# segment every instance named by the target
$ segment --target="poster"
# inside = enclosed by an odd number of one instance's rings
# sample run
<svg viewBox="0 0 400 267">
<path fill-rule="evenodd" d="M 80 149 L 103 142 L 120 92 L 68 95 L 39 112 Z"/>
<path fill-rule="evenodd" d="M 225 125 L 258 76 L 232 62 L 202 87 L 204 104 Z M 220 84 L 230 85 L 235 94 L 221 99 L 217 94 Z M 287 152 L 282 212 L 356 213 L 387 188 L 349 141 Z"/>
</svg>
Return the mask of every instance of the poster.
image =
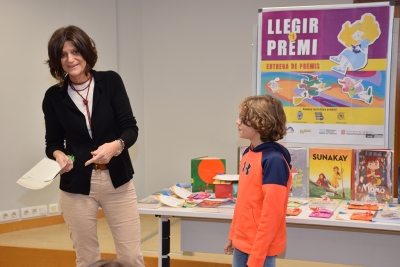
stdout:
<svg viewBox="0 0 400 267">
<path fill-rule="evenodd" d="M 388 113 L 393 7 L 386 2 L 361 5 L 341 5 L 260 9 L 258 31 L 257 94 L 270 94 L 282 101 L 287 118 L 287 134 L 282 141 L 287 142 L 326 144 L 349 144 L 387 146 Z"/>
</svg>

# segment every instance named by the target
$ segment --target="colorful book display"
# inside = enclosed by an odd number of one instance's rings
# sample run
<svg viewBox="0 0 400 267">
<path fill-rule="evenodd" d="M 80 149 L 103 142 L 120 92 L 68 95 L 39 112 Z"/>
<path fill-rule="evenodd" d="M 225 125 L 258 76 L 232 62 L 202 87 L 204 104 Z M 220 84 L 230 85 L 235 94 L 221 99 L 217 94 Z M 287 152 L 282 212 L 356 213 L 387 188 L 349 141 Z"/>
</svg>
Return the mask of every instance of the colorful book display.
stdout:
<svg viewBox="0 0 400 267">
<path fill-rule="evenodd" d="M 328 196 L 333 199 L 342 199 L 351 200 L 351 188 L 353 160 L 353 151 L 349 148 L 309 148 L 309 197 L 317 197 Z"/>
<path fill-rule="evenodd" d="M 201 192 L 201 191 L 214 193 L 214 177 L 218 174 L 225 174 L 226 170 L 226 159 L 207 157 L 196 158 L 191 160 L 191 174 L 192 192 Z"/>
<path fill-rule="evenodd" d="M 308 182 L 307 159 L 307 149 L 300 147 L 287 147 L 288 150 L 291 156 L 292 174 L 292 186 L 290 192 L 290 197 L 295 197 L 304 198 L 308 197 Z"/>
<path fill-rule="evenodd" d="M 353 178 L 353 200 L 371 203 L 392 203 L 393 199 L 393 186 L 392 171 L 393 151 L 386 149 L 381 150 L 375 149 L 357 149 L 355 152 L 355 174 Z"/>
<path fill-rule="evenodd" d="M 230 202 L 233 202 L 233 199 L 206 199 L 197 205 L 198 206 L 193 207 L 193 211 L 198 212 L 218 212 L 218 207 L 222 205 L 226 204 Z"/>
</svg>

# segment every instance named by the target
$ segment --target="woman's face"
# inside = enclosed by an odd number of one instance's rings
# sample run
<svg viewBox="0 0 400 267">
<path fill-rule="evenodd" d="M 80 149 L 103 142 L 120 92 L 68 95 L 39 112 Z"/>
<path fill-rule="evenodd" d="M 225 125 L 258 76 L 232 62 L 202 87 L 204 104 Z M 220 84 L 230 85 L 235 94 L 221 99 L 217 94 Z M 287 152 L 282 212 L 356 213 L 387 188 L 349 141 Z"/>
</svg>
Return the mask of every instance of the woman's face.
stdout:
<svg viewBox="0 0 400 267">
<path fill-rule="evenodd" d="M 81 83 L 87 81 L 87 76 L 85 75 L 86 61 L 81 55 L 74 45 L 71 41 L 66 41 L 64 44 L 61 57 L 61 64 L 64 71 L 67 72 L 72 82 L 77 83 Z"/>
<path fill-rule="evenodd" d="M 364 32 L 358 30 L 357 29 L 355 33 L 353 33 L 352 37 L 353 39 L 358 41 L 358 40 L 362 39 L 361 38 L 364 34 Z"/>
</svg>

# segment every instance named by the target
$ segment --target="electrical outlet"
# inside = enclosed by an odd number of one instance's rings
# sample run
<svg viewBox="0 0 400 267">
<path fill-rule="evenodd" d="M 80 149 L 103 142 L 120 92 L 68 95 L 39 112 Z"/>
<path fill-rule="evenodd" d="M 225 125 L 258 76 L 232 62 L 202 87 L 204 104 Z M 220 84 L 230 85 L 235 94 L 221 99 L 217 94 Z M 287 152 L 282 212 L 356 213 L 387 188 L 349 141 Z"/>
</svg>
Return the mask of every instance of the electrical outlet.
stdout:
<svg viewBox="0 0 400 267">
<path fill-rule="evenodd" d="M 40 217 L 46 215 L 47 215 L 47 206 L 45 205 L 40 205 L 42 206 L 37 206 L 31 207 L 21 208 L 21 218 L 24 219 L 29 218 Z"/>
<path fill-rule="evenodd" d="M 4 222 L 9 221 L 19 220 L 20 218 L 19 210 L 17 209 L 13 210 L 5 211 L 0 211 L 0 222 Z"/>
<path fill-rule="evenodd" d="M 58 204 L 49 204 L 49 213 L 57 213 L 58 211 Z"/>
</svg>

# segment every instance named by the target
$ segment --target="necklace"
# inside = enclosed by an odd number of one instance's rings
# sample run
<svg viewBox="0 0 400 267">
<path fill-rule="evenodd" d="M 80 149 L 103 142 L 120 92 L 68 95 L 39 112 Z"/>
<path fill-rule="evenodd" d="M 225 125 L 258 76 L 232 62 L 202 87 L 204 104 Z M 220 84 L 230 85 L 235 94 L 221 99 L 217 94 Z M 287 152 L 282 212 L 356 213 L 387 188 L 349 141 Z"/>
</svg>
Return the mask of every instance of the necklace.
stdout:
<svg viewBox="0 0 400 267">
<path fill-rule="evenodd" d="M 89 81 L 88 85 L 84 87 L 85 88 L 79 90 L 75 88 L 71 80 L 69 80 L 69 84 L 72 90 L 73 90 L 78 93 L 78 95 L 82 98 L 84 105 L 85 105 L 88 118 L 89 125 L 90 127 L 90 129 L 93 133 L 92 129 L 90 112 L 88 104 L 89 103 L 88 98 L 88 96 L 92 79 L 92 75 L 90 73 L 89 77 Z M 85 90 L 87 89 L 86 97 L 84 98 L 80 93 L 80 92 Z M 83 82 L 85 83 L 77 84 L 74 85 L 79 85 L 86 83 L 87 81 Z"/>
</svg>

